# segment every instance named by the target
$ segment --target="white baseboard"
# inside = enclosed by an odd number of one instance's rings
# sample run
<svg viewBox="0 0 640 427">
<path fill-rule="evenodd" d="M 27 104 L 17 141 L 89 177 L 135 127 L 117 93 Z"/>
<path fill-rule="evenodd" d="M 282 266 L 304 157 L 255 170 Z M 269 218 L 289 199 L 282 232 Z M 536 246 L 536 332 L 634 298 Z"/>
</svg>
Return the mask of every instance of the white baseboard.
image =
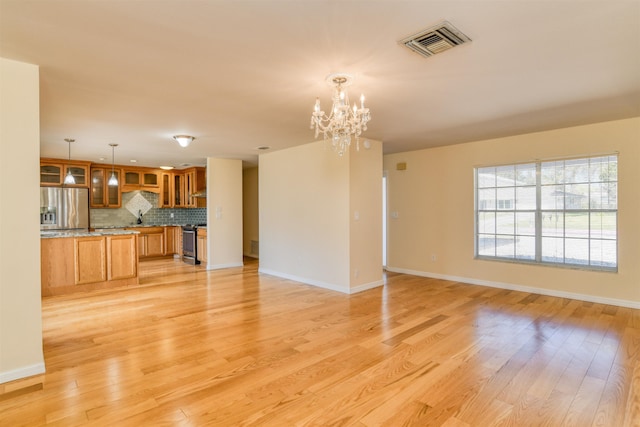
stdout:
<svg viewBox="0 0 640 427">
<path fill-rule="evenodd" d="M 28 377 L 45 373 L 45 367 L 44 362 L 32 365 L 9 371 L 0 372 L 0 383 L 4 383 Z"/>
<path fill-rule="evenodd" d="M 243 267 L 244 265 L 241 261 L 240 263 L 236 263 L 218 264 L 207 264 L 206 270 L 214 270 L 230 268 L 239 267 Z"/>
<path fill-rule="evenodd" d="M 491 281 L 433 273 L 387 266 L 388 271 L 418 276 L 465 283 L 475 285 L 526 292 L 536 294 L 579 300 L 589 302 L 612 305 L 636 309 L 640 309 L 640 302 L 577 293 L 548 289 L 534 287 L 522 285 Z"/>
<path fill-rule="evenodd" d="M 382 279 L 378 281 L 368 283 L 349 288 L 339 285 L 316 280 L 280 272 L 263 268 L 259 268 L 259 273 L 266 274 L 314 286 L 347 294 L 353 294 L 377 287 L 381 286 L 385 283 Z"/>
</svg>

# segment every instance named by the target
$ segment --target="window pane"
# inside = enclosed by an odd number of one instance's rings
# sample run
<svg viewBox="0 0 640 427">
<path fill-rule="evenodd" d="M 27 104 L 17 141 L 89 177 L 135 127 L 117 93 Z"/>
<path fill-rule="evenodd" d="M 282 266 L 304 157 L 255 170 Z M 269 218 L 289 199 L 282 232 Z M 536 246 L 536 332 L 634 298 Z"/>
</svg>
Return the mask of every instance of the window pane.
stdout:
<svg viewBox="0 0 640 427">
<path fill-rule="evenodd" d="M 489 168 L 479 168 L 477 171 L 477 182 L 478 188 L 496 187 L 495 167 L 491 167 Z"/>
<path fill-rule="evenodd" d="M 494 234 L 496 230 L 495 221 L 495 212 L 480 212 L 478 215 L 478 232 L 482 234 Z"/>
<path fill-rule="evenodd" d="M 575 213 L 565 213 L 565 236 L 570 237 L 589 238 L 589 214 L 586 212 Z"/>
<path fill-rule="evenodd" d="M 496 168 L 497 179 L 496 183 L 498 187 L 513 186 L 515 183 L 515 166 L 501 166 Z"/>
<path fill-rule="evenodd" d="M 531 260 L 535 260 L 535 237 L 519 236 L 516 242 L 516 258 L 520 259 Z"/>
<path fill-rule="evenodd" d="M 536 204 L 536 187 L 516 187 L 516 210 L 535 210 Z"/>
<path fill-rule="evenodd" d="M 589 182 L 589 159 L 577 159 L 573 160 L 569 160 L 565 161 L 564 174 L 566 183 L 578 183 Z"/>
<path fill-rule="evenodd" d="M 520 236 L 526 235 L 529 236 L 535 236 L 535 212 L 516 212 L 516 234 Z"/>
<path fill-rule="evenodd" d="M 550 185 L 541 187 L 541 208 L 544 210 L 555 210 L 564 209 L 564 185 Z"/>
<path fill-rule="evenodd" d="M 516 166 L 516 177 L 517 185 L 536 185 L 536 164 L 523 164 Z"/>
<path fill-rule="evenodd" d="M 513 236 L 503 235 L 496 235 L 496 255 L 500 257 L 511 258 L 515 257 L 515 242 Z"/>
<path fill-rule="evenodd" d="M 498 188 L 496 198 L 497 196 L 497 208 L 500 210 L 513 210 L 515 203 L 515 187 L 510 187 L 508 188 Z"/>
<path fill-rule="evenodd" d="M 542 237 L 542 261 L 546 262 L 550 262 L 561 263 L 564 261 L 564 239 L 560 238 L 552 238 Z"/>
<path fill-rule="evenodd" d="M 589 260 L 589 241 L 586 239 L 565 239 L 565 262 L 570 264 L 587 265 Z"/>
<path fill-rule="evenodd" d="M 541 164 L 541 185 L 550 184 L 559 184 L 564 182 L 563 161 L 557 162 L 545 162 Z"/>
<path fill-rule="evenodd" d="M 617 209 L 617 183 L 592 183 L 590 186 L 590 209 Z"/>
<path fill-rule="evenodd" d="M 603 240 L 591 239 L 591 251 L 590 255 L 591 259 L 591 265 L 606 267 L 615 267 L 617 263 L 617 251 L 616 242 L 611 240 Z"/>
<path fill-rule="evenodd" d="M 482 189 L 478 190 L 478 210 L 495 210 L 496 208 L 495 196 L 496 190 L 492 188 L 490 189 Z"/>
<path fill-rule="evenodd" d="M 594 212 L 590 214 L 591 227 L 590 225 L 590 237 L 597 238 L 615 240 L 617 232 L 617 214 L 614 212 Z"/>
<path fill-rule="evenodd" d="M 478 255 L 485 256 L 495 256 L 495 235 L 486 235 L 480 234 L 478 237 Z"/>
<path fill-rule="evenodd" d="M 542 212 L 542 236 L 547 237 L 562 237 L 564 234 L 564 214 L 561 212 Z"/>
<path fill-rule="evenodd" d="M 564 199 L 565 197 L 564 206 L 565 209 L 588 209 L 589 193 L 589 184 L 571 184 L 565 186 L 564 193 Z"/>
<path fill-rule="evenodd" d="M 498 212 L 496 215 L 496 228 L 497 234 L 505 234 L 514 235 L 514 212 Z"/>
</svg>

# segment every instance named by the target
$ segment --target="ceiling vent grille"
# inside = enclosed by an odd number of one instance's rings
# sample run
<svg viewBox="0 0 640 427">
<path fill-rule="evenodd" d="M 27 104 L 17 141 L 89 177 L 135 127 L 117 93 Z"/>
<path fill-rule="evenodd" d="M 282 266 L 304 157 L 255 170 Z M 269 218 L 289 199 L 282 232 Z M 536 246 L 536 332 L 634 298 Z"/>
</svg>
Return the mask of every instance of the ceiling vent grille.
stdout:
<svg viewBox="0 0 640 427">
<path fill-rule="evenodd" d="M 436 25 L 404 39 L 399 42 L 418 54 L 427 57 L 443 52 L 459 45 L 467 43 L 472 40 L 447 21 L 444 21 Z"/>
</svg>

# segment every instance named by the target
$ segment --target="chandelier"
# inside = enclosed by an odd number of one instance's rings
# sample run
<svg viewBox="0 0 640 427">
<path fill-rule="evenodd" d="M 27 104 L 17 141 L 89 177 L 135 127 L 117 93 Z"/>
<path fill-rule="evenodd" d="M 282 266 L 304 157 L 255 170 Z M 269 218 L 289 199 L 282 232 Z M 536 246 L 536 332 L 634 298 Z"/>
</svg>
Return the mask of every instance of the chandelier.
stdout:
<svg viewBox="0 0 640 427">
<path fill-rule="evenodd" d="M 359 143 L 359 137 L 363 131 L 367 130 L 367 123 L 371 118 L 369 109 L 364 107 L 364 95 L 361 95 L 359 108 L 355 104 L 351 107 L 349 101 L 348 94 L 344 88 L 350 85 L 353 79 L 350 75 L 344 74 L 331 74 L 325 79 L 328 83 L 334 85 L 334 90 L 332 98 L 333 106 L 330 114 L 326 115 L 324 111 L 321 110 L 319 98 L 316 99 L 314 110 L 311 117 L 310 129 L 315 129 L 315 136 L 317 139 L 321 132 L 325 140 L 330 140 L 332 148 L 340 157 L 347 151 L 351 143 L 351 135 L 355 136 L 356 143 Z"/>
</svg>

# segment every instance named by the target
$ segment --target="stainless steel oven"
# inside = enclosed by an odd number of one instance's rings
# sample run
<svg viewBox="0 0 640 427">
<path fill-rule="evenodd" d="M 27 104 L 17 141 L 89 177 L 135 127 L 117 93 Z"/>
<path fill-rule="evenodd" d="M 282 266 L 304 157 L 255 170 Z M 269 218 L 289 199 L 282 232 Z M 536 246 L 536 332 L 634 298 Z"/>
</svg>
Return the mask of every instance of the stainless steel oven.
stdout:
<svg viewBox="0 0 640 427">
<path fill-rule="evenodd" d="M 207 224 L 199 224 L 197 225 L 186 225 L 182 226 L 182 234 L 183 236 L 182 243 L 183 248 L 182 259 L 184 262 L 189 264 L 194 265 L 200 264 L 197 253 L 197 229 L 199 226 L 203 227 Z"/>
</svg>

